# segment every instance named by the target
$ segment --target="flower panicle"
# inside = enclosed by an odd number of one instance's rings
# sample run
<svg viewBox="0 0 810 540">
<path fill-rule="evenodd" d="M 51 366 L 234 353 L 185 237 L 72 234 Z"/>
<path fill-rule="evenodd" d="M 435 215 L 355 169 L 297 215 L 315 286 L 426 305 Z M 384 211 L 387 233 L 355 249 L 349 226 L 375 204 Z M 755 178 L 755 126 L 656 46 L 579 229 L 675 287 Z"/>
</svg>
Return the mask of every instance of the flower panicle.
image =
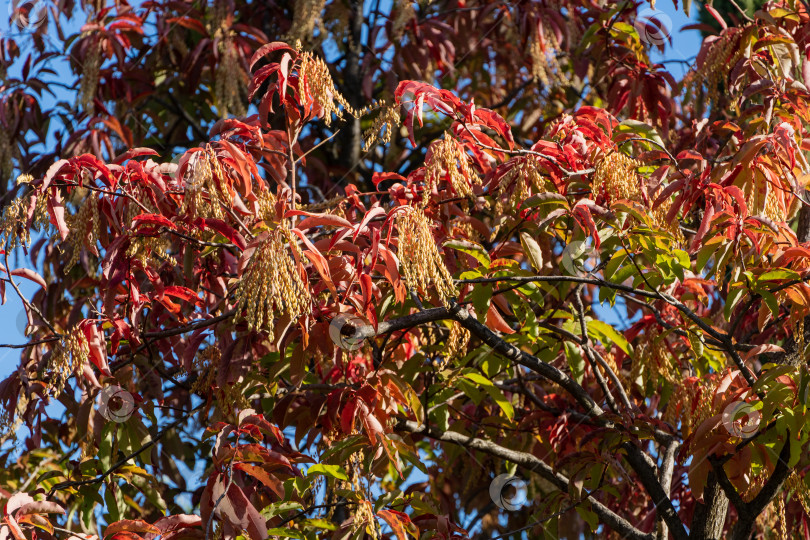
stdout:
<svg viewBox="0 0 810 540">
<path fill-rule="evenodd" d="M 268 329 L 276 317 L 286 316 L 295 321 L 310 309 L 311 300 L 308 288 L 298 269 L 296 261 L 301 259 L 302 254 L 290 231 L 283 225 L 279 225 L 256 249 L 246 271 L 241 280 L 236 293 L 239 311 L 244 311 L 249 328 L 253 330 Z"/>
<path fill-rule="evenodd" d="M 443 303 L 447 304 L 448 300 L 456 296 L 457 292 L 451 275 L 440 254 L 432 233 L 428 219 L 421 209 L 409 206 L 397 217 L 396 226 L 399 236 L 398 255 L 406 283 L 409 289 L 425 291 L 433 287 Z"/>
</svg>

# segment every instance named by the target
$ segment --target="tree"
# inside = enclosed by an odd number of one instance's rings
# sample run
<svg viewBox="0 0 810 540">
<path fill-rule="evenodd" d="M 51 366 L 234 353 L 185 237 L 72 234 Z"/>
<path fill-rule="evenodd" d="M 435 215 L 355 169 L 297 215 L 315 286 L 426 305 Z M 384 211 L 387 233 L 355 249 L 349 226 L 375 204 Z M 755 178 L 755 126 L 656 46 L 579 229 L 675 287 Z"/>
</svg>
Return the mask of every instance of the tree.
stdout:
<svg viewBox="0 0 810 540">
<path fill-rule="evenodd" d="M 19 367 L 0 386 L 5 444 L 2 451 L 3 536 L 21 538 L 397 538 L 538 537 L 695 538 L 808 535 L 807 346 L 810 333 L 810 214 L 807 210 L 810 16 L 803 2 L 773 2 L 736 25 L 708 6 L 722 31 L 706 38 L 693 67 L 679 83 L 648 55 L 662 34 L 628 2 L 395 2 L 391 5 L 301 0 L 295 3 L 216 2 L 81 3 L 87 22 L 78 30 L 73 3 L 13 5 L 12 21 L 22 33 L 4 37 L 1 146 L 6 186 L 0 295 L 19 295 L 28 318 L 26 343 L 4 345 L 20 352 Z M 38 285 L 33 297 L 23 295 L 20 279 Z"/>
</svg>

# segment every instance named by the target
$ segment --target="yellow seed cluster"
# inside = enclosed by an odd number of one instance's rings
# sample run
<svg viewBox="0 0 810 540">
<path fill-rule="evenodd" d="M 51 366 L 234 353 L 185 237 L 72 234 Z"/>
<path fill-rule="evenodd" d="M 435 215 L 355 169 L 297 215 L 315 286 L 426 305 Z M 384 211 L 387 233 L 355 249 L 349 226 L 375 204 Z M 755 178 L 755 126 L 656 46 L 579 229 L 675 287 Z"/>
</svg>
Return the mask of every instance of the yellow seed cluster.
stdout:
<svg viewBox="0 0 810 540">
<path fill-rule="evenodd" d="M 416 17 L 416 13 L 413 4 L 410 0 L 396 0 L 392 10 L 395 14 L 391 23 L 391 41 L 396 42 L 400 40 L 404 32 L 406 25 Z"/>
<path fill-rule="evenodd" d="M 470 337 L 470 332 L 459 323 L 454 321 L 451 326 L 450 330 L 441 361 L 437 361 L 437 367 L 442 368 L 455 360 L 464 356 Z"/>
<path fill-rule="evenodd" d="M 311 41 L 316 26 L 320 26 L 322 18 L 322 14 L 325 4 L 325 0 L 295 0 L 293 11 L 293 20 L 285 41 L 293 42 L 298 41 L 305 43 Z"/>
<path fill-rule="evenodd" d="M 69 272 L 78 261 L 83 248 L 94 246 L 99 238 L 100 234 L 99 199 L 87 190 L 76 213 L 66 217 L 65 221 L 70 232 L 60 248 L 63 253 L 69 250 L 70 256 L 64 269 L 65 273 Z"/>
<path fill-rule="evenodd" d="M 781 535 L 781 540 L 788 540 L 787 527 L 785 505 L 784 497 L 780 493 L 777 497 L 777 512 L 779 523 L 779 531 Z"/>
<path fill-rule="evenodd" d="M 293 322 L 309 310 L 311 302 L 308 288 L 297 267 L 294 259 L 300 259 L 302 255 L 289 230 L 283 225 L 279 225 L 257 248 L 241 281 L 236 293 L 238 300 L 238 310 L 246 310 L 246 318 L 249 328 L 256 330 L 270 328 L 275 317 L 287 315 Z"/>
<path fill-rule="evenodd" d="M 27 391 L 23 390 L 18 396 L 15 410 L 12 413 L 5 409 L 0 410 L 0 439 L 0 443 L 4 442 L 15 435 L 16 432 L 22 424 L 23 416 L 29 405 L 30 399 Z"/>
<path fill-rule="evenodd" d="M 796 498 L 800 503 L 806 515 L 810 515 L 810 491 L 800 476 L 794 471 L 793 471 L 786 481 L 787 488 L 792 492 L 792 496 Z"/>
<path fill-rule="evenodd" d="M 620 152 L 614 152 L 609 153 L 596 164 L 592 187 L 594 195 L 602 195 L 610 201 L 623 199 L 640 201 L 639 177 L 636 172 L 641 163 Z"/>
<path fill-rule="evenodd" d="M 495 206 L 495 214 L 502 214 L 505 209 L 512 210 L 533 193 L 547 193 L 546 180 L 541 165 L 535 157 L 530 156 L 516 158 L 516 164 L 499 180 L 499 190 L 503 193 L 510 185 L 514 185 L 505 207 L 503 200 L 499 198 Z"/>
<path fill-rule="evenodd" d="M 256 202 L 256 220 L 261 221 L 270 222 L 274 221 L 276 211 L 275 206 L 277 201 L 275 196 L 268 188 L 260 193 Z"/>
<path fill-rule="evenodd" d="M 30 232 L 26 226 L 28 211 L 31 204 L 31 196 L 27 195 L 13 200 L 6 206 L 0 219 L 0 238 L 3 242 L 8 241 L 8 248 L 12 249 L 19 245 L 30 245 Z M 37 230 L 49 224 L 45 198 L 37 197 L 34 211 L 33 228 Z"/>
<path fill-rule="evenodd" d="M 147 189 L 138 184 L 128 184 L 126 188 L 131 198 L 126 200 L 126 205 L 124 223 L 124 227 L 131 227 L 134 218 L 139 215 L 145 213 L 160 214 L 159 210 L 155 207 L 147 194 Z M 137 200 L 137 203 L 131 199 Z"/>
<path fill-rule="evenodd" d="M 343 118 L 340 106 L 351 115 L 356 117 L 362 115 L 366 110 L 356 111 L 336 88 L 326 63 L 320 58 L 309 52 L 303 52 L 300 57 L 301 61 L 300 68 L 300 86 L 301 94 L 312 96 L 315 103 L 321 110 L 320 115 L 327 126 L 331 125 L 332 115 L 339 119 Z"/>
<path fill-rule="evenodd" d="M 473 197 L 472 185 L 480 184 L 480 179 L 472 168 L 469 157 L 464 151 L 463 147 L 446 132 L 445 137 L 431 144 L 428 158 L 425 163 L 424 190 L 422 206 L 426 206 L 432 193 L 437 187 L 442 179 L 446 177 L 458 197 Z"/>
<path fill-rule="evenodd" d="M 343 206 L 347 199 L 347 197 L 340 195 L 336 196 L 317 203 L 302 205 L 301 209 L 311 212 L 319 212 L 326 211 L 329 213 L 343 217 Z"/>
<path fill-rule="evenodd" d="M 209 146 L 204 151 L 195 153 L 189 160 L 189 168 L 184 177 L 186 184 L 182 207 L 183 212 L 191 213 L 201 217 L 213 217 L 219 219 L 224 217 L 223 205 L 231 205 L 231 197 L 223 186 L 226 174 L 214 150 Z"/>
<path fill-rule="evenodd" d="M 645 202 L 641 189 L 640 178 L 636 171 L 642 164 L 638 161 L 619 152 L 611 152 L 601 159 L 596 165 L 593 177 L 592 190 L 595 196 L 603 195 L 609 203 L 618 200 L 628 200 L 637 202 L 649 207 L 650 205 Z M 667 230 L 678 239 L 682 239 L 682 234 L 677 220 L 669 221 L 665 218 L 671 208 L 671 201 L 665 201 L 654 209 L 649 209 L 649 214 L 653 223 Z"/>
<path fill-rule="evenodd" d="M 93 110 L 93 102 L 99 82 L 102 59 L 100 44 L 94 44 L 90 49 L 82 64 L 80 82 L 80 89 L 78 95 L 78 104 L 80 107 Z"/>
<path fill-rule="evenodd" d="M 452 278 L 439 252 L 432 234 L 429 221 L 422 210 L 412 207 L 408 207 L 396 218 L 396 225 L 399 241 L 398 254 L 407 286 L 411 289 L 425 291 L 433 285 L 443 303 L 447 303 L 448 299 L 457 295 Z"/>
<path fill-rule="evenodd" d="M 364 144 L 363 151 L 368 151 L 373 145 L 379 141 L 385 144 L 389 143 L 396 127 L 400 126 L 400 116 L 399 109 L 396 105 L 388 106 L 385 101 L 379 103 L 380 112 L 374 120 L 371 127 L 363 133 Z"/>
<path fill-rule="evenodd" d="M 213 394 L 218 402 L 223 404 L 226 412 L 233 412 L 240 409 L 246 409 L 249 405 L 239 384 L 227 384 L 223 387 L 218 387 L 216 383 L 218 369 L 221 357 L 221 351 L 217 346 L 209 345 L 196 355 L 193 362 L 194 370 L 197 374 L 197 378 L 194 382 L 191 389 L 192 393 L 200 395 L 208 395 Z"/>
<path fill-rule="evenodd" d="M 230 36 L 221 41 L 219 45 L 220 55 L 215 74 L 214 95 L 219 116 L 225 119 L 231 113 L 237 116 L 244 116 L 246 112 L 245 104 L 247 96 L 246 91 L 248 81 L 246 72 L 240 67 L 236 43 Z"/>
<path fill-rule="evenodd" d="M 608 366 L 613 372 L 617 377 L 624 387 L 626 385 L 626 381 L 624 376 L 620 368 L 617 364 L 615 356 L 613 353 L 604 353 L 602 356 Z M 606 369 L 599 367 L 606 377 L 609 376 Z"/>
<path fill-rule="evenodd" d="M 373 509 L 370 501 L 366 500 L 362 500 L 355 508 L 355 512 L 353 518 L 355 526 L 359 527 L 364 527 L 367 535 L 373 540 L 379 540 L 380 536 L 379 533 L 377 520 L 375 519 Z"/>
<path fill-rule="evenodd" d="M 781 536 L 780 532 L 780 506 L 778 502 L 774 500 L 771 504 L 768 504 L 764 510 L 758 515 L 755 521 L 756 529 L 762 533 L 756 537 L 771 540 L 786 540 L 786 536 Z M 746 501 L 746 496 L 742 498 Z"/>
<path fill-rule="evenodd" d="M 52 376 L 49 386 L 49 393 L 54 396 L 59 396 L 63 390 L 66 382 L 74 373 L 88 362 L 89 346 L 82 332 L 74 331 L 69 333 L 54 345 L 48 365 L 48 370 Z"/>
<path fill-rule="evenodd" d="M 641 376 L 645 386 L 651 383 L 655 388 L 662 380 L 674 385 L 678 382 L 680 377 L 663 340 L 657 331 L 650 329 L 640 336 L 636 351 L 631 374 L 632 381 Z"/>
<path fill-rule="evenodd" d="M 761 214 L 765 217 L 777 223 L 783 223 L 787 220 L 786 210 L 778 199 L 776 191 L 781 188 L 770 185 L 768 187 L 767 194 L 763 198 L 763 193 L 752 189 L 751 192 L 746 194 L 746 204 L 750 214 Z"/>
<path fill-rule="evenodd" d="M 692 380 L 681 380 L 674 388 L 665 412 L 662 418 L 675 427 L 680 420 L 683 437 L 688 437 L 697 426 L 711 415 L 712 397 L 717 386 L 717 379 L 713 377 L 704 377 L 696 381 Z"/>
<path fill-rule="evenodd" d="M 208 346 L 201 351 L 194 357 L 193 364 L 194 369 L 197 374 L 197 378 L 192 385 L 191 391 L 195 394 L 207 394 L 215 384 L 217 368 L 221 357 L 221 351 L 218 347 L 212 346 Z"/>
<path fill-rule="evenodd" d="M 128 257 L 141 261 L 144 266 L 150 266 L 159 267 L 166 262 L 171 266 L 177 266 L 177 261 L 168 251 L 171 247 L 171 242 L 168 238 L 158 236 L 154 237 L 134 237 L 126 253 Z"/>
<path fill-rule="evenodd" d="M 691 74 L 687 78 L 691 83 L 690 87 L 699 88 L 701 84 L 705 84 L 708 92 L 707 97 L 709 102 L 717 102 L 721 94 L 721 86 L 724 77 L 728 70 L 736 64 L 745 52 L 743 47 L 739 47 L 741 33 L 724 32 L 712 43 L 703 63 Z"/>
<path fill-rule="evenodd" d="M 548 88 L 562 81 L 562 71 L 557 60 L 557 55 L 559 51 L 559 43 L 553 31 L 545 31 L 541 37 L 537 29 L 533 34 L 529 47 L 529 51 L 532 61 L 532 75 L 535 81 L 542 83 L 544 87 Z"/>
<path fill-rule="evenodd" d="M 469 221 L 463 220 L 454 220 L 451 225 L 450 236 L 457 238 L 463 238 L 475 241 L 478 241 L 482 239 L 482 235 L 477 231 Z"/>
<path fill-rule="evenodd" d="M 746 488 L 741 494 L 742 499 L 746 502 L 752 501 L 757 495 L 767 481 L 767 475 L 761 473 L 754 477 Z M 775 516 L 772 515 L 770 517 L 772 521 Z"/>
</svg>

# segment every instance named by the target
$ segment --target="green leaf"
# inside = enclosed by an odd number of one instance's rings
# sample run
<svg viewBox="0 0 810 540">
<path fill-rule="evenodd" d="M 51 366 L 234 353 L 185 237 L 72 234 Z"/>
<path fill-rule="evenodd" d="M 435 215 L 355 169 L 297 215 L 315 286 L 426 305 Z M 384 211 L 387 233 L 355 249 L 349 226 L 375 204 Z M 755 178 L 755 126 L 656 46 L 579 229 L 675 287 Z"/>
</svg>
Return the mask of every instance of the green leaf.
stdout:
<svg viewBox="0 0 810 540">
<path fill-rule="evenodd" d="M 605 280 L 612 281 L 615 273 L 618 269 L 627 259 L 627 255 L 626 251 L 622 249 L 621 251 L 613 255 L 613 256 L 610 260 L 605 267 L 604 272 Z"/>
<path fill-rule="evenodd" d="M 536 208 L 542 206 L 562 206 L 569 209 L 569 204 L 567 199 L 565 196 L 558 193 L 549 192 L 545 192 L 534 195 L 523 201 L 522 207 L 523 209 L 530 208 Z"/>
<path fill-rule="evenodd" d="M 696 358 L 702 358 L 705 350 L 704 342 L 699 335 L 693 333 L 689 333 L 688 335 L 690 343 L 695 354 Z"/>
<path fill-rule="evenodd" d="M 726 303 L 724 309 L 724 315 L 726 320 L 730 319 L 732 311 L 743 297 L 743 296 L 747 291 L 741 287 L 736 287 L 730 289 L 726 299 Z"/>
<path fill-rule="evenodd" d="M 580 350 L 576 345 L 570 342 L 565 342 L 564 344 L 567 361 L 573 377 L 578 383 L 581 383 L 583 379 L 585 370 L 585 362 Z"/>
<path fill-rule="evenodd" d="M 442 431 L 446 431 L 449 426 L 449 410 L 448 405 L 444 404 L 431 411 L 431 422 L 435 425 Z"/>
<path fill-rule="evenodd" d="M 345 481 L 349 481 L 349 478 L 343 467 L 336 465 L 329 465 L 321 463 L 322 464 L 315 464 L 309 467 L 307 471 L 307 477 L 318 474 Z"/>
<path fill-rule="evenodd" d="M 633 355 L 633 350 L 631 345 L 622 334 L 614 329 L 611 325 L 599 320 L 593 320 L 588 323 L 588 329 L 593 328 L 592 327 L 605 337 L 611 342 L 616 345 L 624 352 L 628 355 Z"/>
<path fill-rule="evenodd" d="M 763 281 L 786 280 L 795 280 L 800 279 L 800 275 L 796 272 L 792 270 L 782 268 L 770 270 L 759 276 L 758 280 L 759 282 Z"/>
<path fill-rule="evenodd" d="M 598 516 L 594 513 L 588 510 L 581 506 L 577 506 L 576 509 L 577 512 L 583 520 L 587 523 L 589 527 L 591 532 L 595 532 L 599 524 Z"/>
<path fill-rule="evenodd" d="M 446 241 L 443 245 L 446 249 L 448 247 L 468 254 L 472 256 L 481 263 L 481 265 L 488 269 L 490 264 L 490 257 L 484 248 L 479 244 L 473 242 L 462 240 L 454 240 Z"/>
<path fill-rule="evenodd" d="M 497 404 L 510 421 L 514 419 L 514 409 L 512 405 L 500 389 L 495 386 L 494 383 L 479 373 L 471 372 L 465 374 L 464 377 L 482 386 L 484 390 Z"/>
<path fill-rule="evenodd" d="M 543 255 L 541 247 L 538 243 L 528 232 L 522 231 L 520 234 L 520 242 L 523 248 L 524 253 L 528 259 L 533 269 L 539 272 L 543 267 Z"/>
<path fill-rule="evenodd" d="M 760 295 L 767 306 L 775 319 L 778 315 L 780 310 L 779 302 L 775 295 L 767 291 L 762 290 L 758 290 L 758 294 Z"/>
<path fill-rule="evenodd" d="M 706 241 L 699 251 L 696 258 L 695 271 L 697 273 L 701 273 L 709 260 L 723 243 L 724 239 L 723 237 L 719 236 Z"/>
<path fill-rule="evenodd" d="M 488 311 L 493 291 L 493 287 L 492 284 L 480 284 L 474 288 L 468 297 L 472 302 L 479 322 L 485 323 L 486 319 L 486 315 Z"/>
<path fill-rule="evenodd" d="M 306 540 L 306 537 L 299 531 L 294 529 L 286 528 L 273 528 L 267 530 L 268 537 L 273 536 L 277 536 L 283 538 L 293 538 L 299 540 Z"/>
</svg>

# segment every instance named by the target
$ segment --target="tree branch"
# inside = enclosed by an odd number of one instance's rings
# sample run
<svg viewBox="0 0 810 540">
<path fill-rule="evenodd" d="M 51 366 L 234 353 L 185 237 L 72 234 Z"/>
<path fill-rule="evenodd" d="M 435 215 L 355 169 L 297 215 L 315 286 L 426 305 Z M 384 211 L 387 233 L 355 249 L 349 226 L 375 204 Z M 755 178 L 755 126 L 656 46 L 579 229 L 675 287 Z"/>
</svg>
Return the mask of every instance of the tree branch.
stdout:
<svg viewBox="0 0 810 540">
<path fill-rule="evenodd" d="M 500 446 L 493 442 L 450 431 L 441 431 L 431 426 L 425 426 L 413 421 L 405 420 L 400 420 L 396 428 L 403 431 L 425 435 L 433 439 L 458 445 L 483 452 L 487 454 L 505 459 L 539 475 L 564 492 L 568 491 L 569 479 L 560 473 L 556 472 L 546 463 L 532 454 L 513 450 Z M 590 499 L 591 507 L 604 523 L 628 539 L 645 540 L 653 540 L 653 535 L 638 530 L 626 520 L 596 500 Z"/>
</svg>

